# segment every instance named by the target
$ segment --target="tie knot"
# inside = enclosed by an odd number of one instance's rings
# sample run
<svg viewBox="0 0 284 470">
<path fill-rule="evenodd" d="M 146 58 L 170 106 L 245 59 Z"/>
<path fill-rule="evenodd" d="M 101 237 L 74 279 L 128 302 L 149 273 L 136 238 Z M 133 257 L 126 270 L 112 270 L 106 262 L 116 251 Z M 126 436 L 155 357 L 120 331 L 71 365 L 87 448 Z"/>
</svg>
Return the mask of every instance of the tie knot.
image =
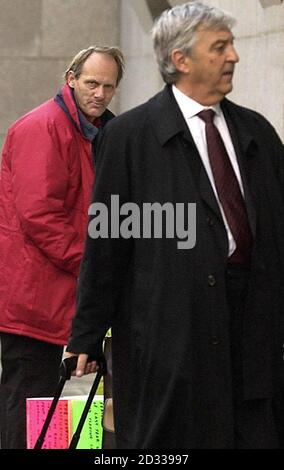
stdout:
<svg viewBox="0 0 284 470">
<path fill-rule="evenodd" d="M 215 115 L 215 111 L 211 109 L 207 109 L 202 111 L 197 114 L 206 124 L 213 123 L 213 120 Z"/>
</svg>

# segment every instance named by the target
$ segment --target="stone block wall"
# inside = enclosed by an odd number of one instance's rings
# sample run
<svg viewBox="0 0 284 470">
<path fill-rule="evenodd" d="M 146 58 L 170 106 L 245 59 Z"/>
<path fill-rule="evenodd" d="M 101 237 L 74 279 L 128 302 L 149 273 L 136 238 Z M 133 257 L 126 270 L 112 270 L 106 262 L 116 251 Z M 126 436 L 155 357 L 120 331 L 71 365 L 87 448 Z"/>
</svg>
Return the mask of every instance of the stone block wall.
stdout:
<svg viewBox="0 0 284 470">
<path fill-rule="evenodd" d="M 210 3 L 230 11 L 237 20 L 237 24 L 234 33 L 236 37 L 235 45 L 240 56 L 240 61 L 236 68 L 234 83 L 234 89 L 229 98 L 243 105 L 254 109 L 265 115 L 268 120 L 274 125 L 284 142 L 284 3 L 267 8 L 263 8 L 260 1 L 256 0 L 210 0 Z"/>
<path fill-rule="evenodd" d="M 73 56 L 80 50 L 94 44 L 120 45 L 120 0 L 0 0 L 0 58 L 1 62 L 0 73 L 0 146 L 9 125 L 21 115 L 54 95 L 62 83 L 62 75 Z M 115 112 L 118 108 L 118 97 L 111 107 Z"/>
<path fill-rule="evenodd" d="M 146 0 L 0 0 L 0 57 L 1 61 L 0 74 L 0 146 L 8 126 L 21 115 L 55 94 L 61 83 L 62 74 L 73 55 L 81 49 L 93 44 L 105 44 L 120 45 L 125 54 L 127 62 L 126 74 L 112 106 L 113 111 L 119 113 L 139 104 L 161 89 L 163 84 L 158 72 L 152 48 L 150 33 L 152 18 Z M 237 19 L 238 23 L 235 30 L 236 44 L 241 59 L 236 68 L 234 83 L 234 90 L 229 97 L 240 104 L 250 107 L 264 114 L 273 124 L 284 140 L 284 3 L 267 8 L 263 8 L 259 0 L 206 0 L 207 2 L 230 11 Z M 168 0 L 172 5 L 183 3 L 179 0 Z"/>
<path fill-rule="evenodd" d="M 237 25 L 234 31 L 236 38 L 235 44 L 240 57 L 240 62 L 237 66 L 234 81 L 234 90 L 228 97 L 240 104 L 254 109 L 264 114 L 276 128 L 284 141 L 284 3 L 264 8 L 259 0 L 204 0 L 204 2 L 220 7 L 232 13 L 237 18 Z M 158 73 L 152 49 L 152 45 L 149 32 L 151 28 L 151 16 L 144 0 L 121 0 L 121 45 L 128 60 L 128 68 L 126 80 L 121 84 L 121 100 L 120 109 L 125 110 L 142 102 L 158 91 L 163 85 Z M 172 6 L 183 3 L 181 0 L 168 0 Z"/>
</svg>

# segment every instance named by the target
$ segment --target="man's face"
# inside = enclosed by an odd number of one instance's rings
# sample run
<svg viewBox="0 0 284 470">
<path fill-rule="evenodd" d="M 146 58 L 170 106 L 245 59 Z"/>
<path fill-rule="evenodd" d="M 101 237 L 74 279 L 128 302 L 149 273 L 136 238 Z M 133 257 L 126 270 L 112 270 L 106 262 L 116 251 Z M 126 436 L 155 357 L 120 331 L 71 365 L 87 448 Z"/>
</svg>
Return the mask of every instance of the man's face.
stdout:
<svg viewBox="0 0 284 470">
<path fill-rule="evenodd" d="M 185 68 L 186 73 L 181 73 L 181 76 L 176 85 L 181 88 L 187 95 L 204 105 L 210 105 L 215 104 L 223 99 L 225 95 L 232 90 L 232 81 L 235 64 L 240 60 L 233 44 L 234 39 L 231 31 L 226 29 L 220 30 L 216 30 L 201 28 L 197 32 L 196 42 L 193 47 L 191 57 L 184 57 Z"/>
<path fill-rule="evenodd" d="M 94 53 L 88 57 L 82 68 L 81 74 L 78 79 L 75 78 L 74 73 L 70 70 L 67 80 L 68 85 L 74 89 L 75 98 L 80 110 L 84 113 L 88 120 L 92 122 L 97 118 L 103 114 L 114 95 L 116 88 L 118 73 L 118 67 L 116 62 L 112 57 L 107 54 L 101 53 Z"/>
</svg>

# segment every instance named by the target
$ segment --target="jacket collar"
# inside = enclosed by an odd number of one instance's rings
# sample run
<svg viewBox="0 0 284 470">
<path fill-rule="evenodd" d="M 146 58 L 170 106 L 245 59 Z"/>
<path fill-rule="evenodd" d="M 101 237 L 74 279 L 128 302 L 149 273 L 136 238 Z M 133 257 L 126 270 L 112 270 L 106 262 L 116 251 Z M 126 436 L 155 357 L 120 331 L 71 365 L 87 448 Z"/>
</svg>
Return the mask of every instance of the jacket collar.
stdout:
<svg viewBox="0 0 284 470">
<path fill-rule="evenodd" d="M 94 125 L 88 122 L 78 107 L 74 98 L 73 91 L 66 83 L 61 89 L 54 99 L 56 103 L 60 106 L 73 124 L 77 131 L 81 133 L 85 137 L 92 142 L 95 138 L 98 132 L 98 128 Z M 102 127 L 111 119 L 115 116 L 113 113 L 107 109 L 100 118 L 100 122 Z"/>
<path fill-rule="evenodd" d="M 75 101 L 72 92 L 72 90 L 67 83 L 60 89 L 60 94 L 66 107 L 71 118 L 74 123 L 75 123 L 76 127 L 80 129 L 80 122 L 79 118 L 77 105 Z"/>
</svg>

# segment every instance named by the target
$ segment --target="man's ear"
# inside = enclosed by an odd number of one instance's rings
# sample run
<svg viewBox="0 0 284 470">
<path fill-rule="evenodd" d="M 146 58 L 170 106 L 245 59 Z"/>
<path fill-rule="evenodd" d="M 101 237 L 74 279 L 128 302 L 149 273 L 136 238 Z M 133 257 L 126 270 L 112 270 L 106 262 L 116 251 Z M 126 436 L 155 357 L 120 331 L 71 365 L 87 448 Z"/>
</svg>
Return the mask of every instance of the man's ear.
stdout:
<svg viewBox="0 0 284 470">
<path fill-rule="evenodd" d="M 72 88 L 74 88 L 75 80 L 75 76 L 73 71 L 69 71 L 67 77 L 67 84 Z"/>
<path fill-rule="evenodd" d="M 189 73 L 190 68 L 189 67 L 189 63 L 190 61 L 188 56 L 187 56 L 182 52 L 178 49 L 174 49 L 171 54 L 171 58 L 173 63 L 178 71 L 182 73 Z"/>
</svg>

